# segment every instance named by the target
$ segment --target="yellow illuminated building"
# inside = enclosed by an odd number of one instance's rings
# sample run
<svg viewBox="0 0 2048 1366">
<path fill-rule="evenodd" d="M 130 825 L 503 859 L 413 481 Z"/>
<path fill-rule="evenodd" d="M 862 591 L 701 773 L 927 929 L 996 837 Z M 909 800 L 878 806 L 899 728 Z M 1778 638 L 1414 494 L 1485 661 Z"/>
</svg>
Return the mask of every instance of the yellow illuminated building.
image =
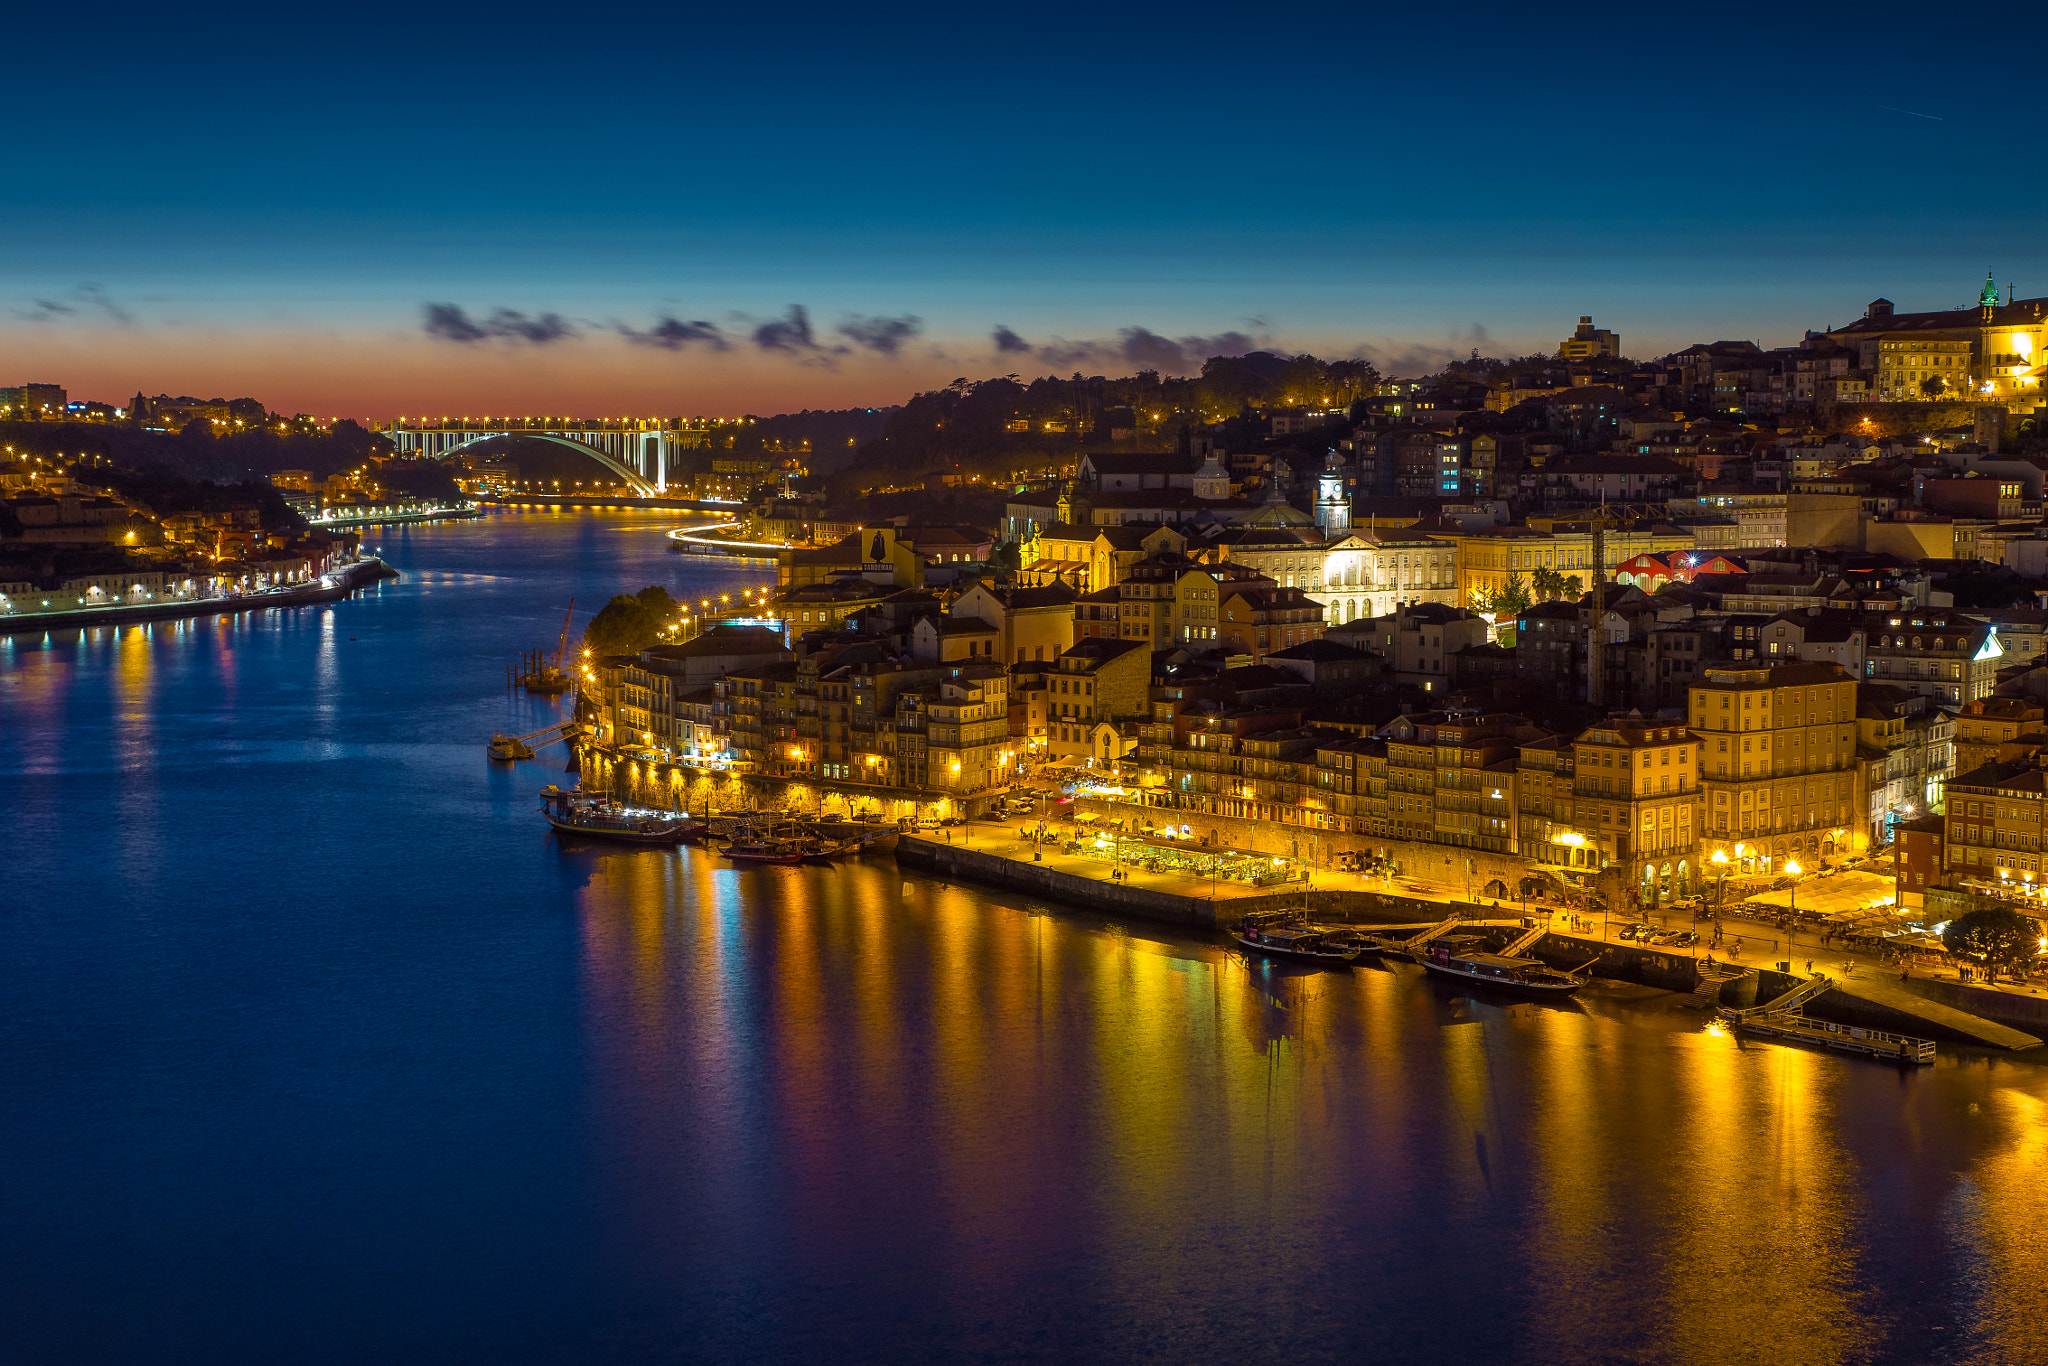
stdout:
<svg viewBox="0 0 2048 1366">
<path fill-rule="evenodd" d="M 1699 872 L 1695 858 L 1699 741 L 1684 724 L 1631 717 L 1612 718 L 1581 733 L 1572 743 L 1575 830 L 1601 852 L 1603 862 L 1621 866 L 1637 884 L 1646 905 L 1655 891 L 1677 896 L 1692 888 Z"/>
<path fill-rule="evenodd" d="M 1581 521 L 1557 521 L 1547 527 L 1525 526 L 1492 527 L 1469 533 L 1437 537 L 1457 544 L 1460 601 L 1469 605 L 1477 594 L 1486 599 L 1499 592 L 1511 577 L 1518 576 L 1525 588 L 1532 587 L 1532 574 L 1541 568 L 1579 579 L 1581 591 L 1590 590 L 1593 580 L 1593 538 L 1590 526 Z M 1658 525 L 1652 527 L 1608 530 L 1604 538 L 1604 557 L 1609 575 L 1617 565 L 1641 555 L 1694 549 L 1693 534 L 1674 526 Z"/>
<path fill-rule="evenodd" d="M 1774 871 L 1790 858 L 1815 859 L 1865 847 L 1868 833 L 1857 785 L 1857 684 L 1840 666 L 1823 662 L 1707 669 L 1704 682 L 1689 689 L 1691 727 L 1700 739 L 1701 823 L 1702 855 L 1722 852 L 1737 871 Z"/>
<path fill-rule="evenodd" d="M 1972 372 L 1972 342 L 1967 338 L 1946 332 L 1901 334 L 1880 339 L 1878 351 L 1878 395 L 1881 401 L 1924 401 L 1931 398 L 1967 396 L 1977 387 Z"/>
</svg>

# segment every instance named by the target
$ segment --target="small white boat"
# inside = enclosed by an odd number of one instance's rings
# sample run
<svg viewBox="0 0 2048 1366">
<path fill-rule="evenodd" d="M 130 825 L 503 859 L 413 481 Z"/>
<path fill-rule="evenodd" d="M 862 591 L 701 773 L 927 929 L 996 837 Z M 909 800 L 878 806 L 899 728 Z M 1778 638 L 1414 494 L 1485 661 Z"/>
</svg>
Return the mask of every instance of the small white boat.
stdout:
<svg viewBox="0 0 2048 1366">
<path fill-rule="evenodd" d="M 492 760 L 510 762 L 535 758 L 535 750 L 520 737 L 498 733 L 492 736 L 487 746 L 488 755 Z"/>
</svg>

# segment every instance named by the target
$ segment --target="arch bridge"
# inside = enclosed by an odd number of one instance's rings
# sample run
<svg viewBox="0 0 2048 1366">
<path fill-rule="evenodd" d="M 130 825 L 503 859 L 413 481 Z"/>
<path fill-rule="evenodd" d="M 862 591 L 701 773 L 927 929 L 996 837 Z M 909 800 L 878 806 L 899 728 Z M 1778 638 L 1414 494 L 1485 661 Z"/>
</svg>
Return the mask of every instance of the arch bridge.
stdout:
<svg viewBox="0 0 2048 1366">
<path fill-rule="evenodd" d="M 439 459 L 481 442 L 502 437 L 522 437 L 551 442 L 584 454 L 645 497 L 667 494 L 669 462 L 676 452 L 710 445 L 710 423 L 701 419 L 686 423 L 663 419 L 554 423 L 544 420 L 516 419 L 499 422 L 466 420 L 410 424 L 401 419 L 382 430 L 403 457 Z"/>
</svg>

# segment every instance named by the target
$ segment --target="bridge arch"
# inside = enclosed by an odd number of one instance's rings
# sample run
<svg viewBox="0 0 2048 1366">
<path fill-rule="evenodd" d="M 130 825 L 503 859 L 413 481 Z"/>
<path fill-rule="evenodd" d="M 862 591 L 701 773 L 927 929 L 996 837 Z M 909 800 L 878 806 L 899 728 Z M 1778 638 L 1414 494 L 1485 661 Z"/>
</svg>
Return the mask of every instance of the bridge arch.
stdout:
<svg viewBox="0 0 2048 1366">
<path fill-rule="evenodd" d="M 642 496 L 657 496 L 663 491 L 634 469 L 595 445 L 569 437 L 551 433 L 526 431 L 499 431 L 475 434 L 469 439 L 438 453 L 443 456 L 457 453 L 475 444 L 504 437 L 515 437 L 548 442 L 565 447 L 591 459 L 608 471 L 618 476 Z"/>
</svg>

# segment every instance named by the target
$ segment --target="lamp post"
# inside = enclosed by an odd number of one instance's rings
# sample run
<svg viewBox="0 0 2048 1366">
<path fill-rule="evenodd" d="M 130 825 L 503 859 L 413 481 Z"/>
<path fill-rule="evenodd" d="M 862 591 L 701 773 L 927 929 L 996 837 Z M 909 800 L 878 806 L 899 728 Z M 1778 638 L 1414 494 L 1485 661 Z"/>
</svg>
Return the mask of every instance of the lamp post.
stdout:
<svg viewBox="0 0 2048 1366">
<path fill-rule="evenodd" d="M 1719 878 L 1714 916 L 1718 925 L 1725 902 L 1725 882 L 1728 871 L 1729 860 L 1725 849 L 1716 849 L 1709 860 L 1717 866 Z"/>
<path fill-rule="evenodd" d="M 1786 932 L 1787 968 L 1789 972 L 1791 958 L 1794 929 L 1796 922 L 1796 880 L 1803 870 L 1795 859 L 1788 858 L 1785 867 L 1786 874 L 1793 880 L 1790 886 Z"/>
</svg>

